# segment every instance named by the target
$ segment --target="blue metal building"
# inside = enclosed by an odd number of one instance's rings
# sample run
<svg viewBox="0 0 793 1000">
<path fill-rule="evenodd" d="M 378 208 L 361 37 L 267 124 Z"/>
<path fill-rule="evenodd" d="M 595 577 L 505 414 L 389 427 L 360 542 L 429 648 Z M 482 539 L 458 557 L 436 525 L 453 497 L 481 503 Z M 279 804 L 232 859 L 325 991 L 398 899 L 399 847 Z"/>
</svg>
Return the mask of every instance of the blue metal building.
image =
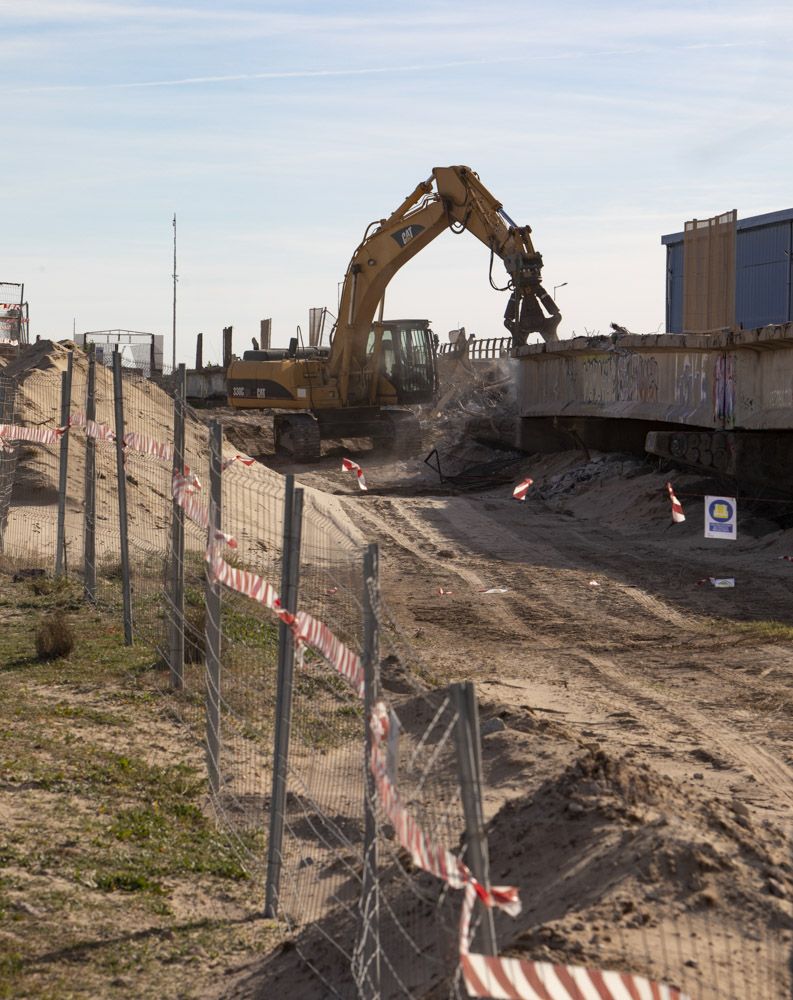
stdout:
<svg viewBox="0 0 793 1000">
<path fill-rule="evenodd" d="M 793 286 L 791 269 L 793 260 L 793 208 L 738 220 L 736 236 L 736 259 L 735 306 L 736 324 L 745 329 L 793 321 Z M 662 236 L 661 241 L 667 250 L 666 273 L 666 328 L 668 332 L 683 333 L 683 284 L 684 232 Z"/>
</svg>

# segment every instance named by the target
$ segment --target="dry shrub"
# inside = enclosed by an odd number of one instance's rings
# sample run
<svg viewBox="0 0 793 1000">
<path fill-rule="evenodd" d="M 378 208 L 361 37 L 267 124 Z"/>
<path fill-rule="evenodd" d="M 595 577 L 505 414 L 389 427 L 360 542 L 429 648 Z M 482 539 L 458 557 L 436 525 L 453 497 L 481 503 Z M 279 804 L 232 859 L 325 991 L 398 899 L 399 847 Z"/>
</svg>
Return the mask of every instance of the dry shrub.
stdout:
<svg viewBox="0 0 793 1000">
<path fill-rule="evenodd" d="M 36 634 L 36 652 L 39 660 L 46 661 L 69 656 L 74 647 L 74 635 L 67 621 L 61 612 L 55 612 L 43 620 Z"/>
</svg>

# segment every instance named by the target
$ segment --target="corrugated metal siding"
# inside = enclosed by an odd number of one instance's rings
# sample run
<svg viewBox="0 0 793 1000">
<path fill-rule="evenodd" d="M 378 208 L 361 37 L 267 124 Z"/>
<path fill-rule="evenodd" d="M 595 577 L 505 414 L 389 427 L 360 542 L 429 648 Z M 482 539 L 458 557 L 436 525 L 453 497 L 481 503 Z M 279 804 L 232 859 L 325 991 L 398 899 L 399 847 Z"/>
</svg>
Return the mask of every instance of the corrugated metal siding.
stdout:
<svg viewBox="0 0 793 1000">
<path fill-rule="evenodd" d="M 667 279 L 666 302 L 666 330 L 669 332 L 682 333 L 683 313 L 683 245 L 682 240 L 678 243 L 667 245 Z"/>
<path fill-rule="evenodd" d="M 737 322 L 747 330 L 773 323 L 781 323 L 790 320 L 790 280 L 791 222 L 786 222 L 742 231 L 738 234 L 736 268 L 736 304 Z"/>
<path fill-rule="evenodd" d="M 738 221 L 736 238 L 736 323 L 746 329 L 793 321 L 792 257 L 793 253 L 793 210 L 786 210 Z M 683 308 L 683 232 L 661 237 L 667 249 L 666 300 L 666 325 L 669 332 L 683 332 L 682 318 Z"/>
</svg>

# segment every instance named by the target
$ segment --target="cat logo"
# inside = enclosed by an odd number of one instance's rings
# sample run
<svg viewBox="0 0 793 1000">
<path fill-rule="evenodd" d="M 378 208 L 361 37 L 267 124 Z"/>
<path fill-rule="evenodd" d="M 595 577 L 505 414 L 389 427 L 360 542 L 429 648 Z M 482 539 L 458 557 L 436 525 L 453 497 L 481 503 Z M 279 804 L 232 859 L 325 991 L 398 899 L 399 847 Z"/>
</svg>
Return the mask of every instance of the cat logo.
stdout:
<svg viewBox="0 0 793 1000">
<path fill-rule="evenodd" d="M 405 247 L 418 235 L 423 232 L 425 227 L 415 224 L 406 227 L 392 234 L 392 236 L 401 247 Z"/>
</svg>

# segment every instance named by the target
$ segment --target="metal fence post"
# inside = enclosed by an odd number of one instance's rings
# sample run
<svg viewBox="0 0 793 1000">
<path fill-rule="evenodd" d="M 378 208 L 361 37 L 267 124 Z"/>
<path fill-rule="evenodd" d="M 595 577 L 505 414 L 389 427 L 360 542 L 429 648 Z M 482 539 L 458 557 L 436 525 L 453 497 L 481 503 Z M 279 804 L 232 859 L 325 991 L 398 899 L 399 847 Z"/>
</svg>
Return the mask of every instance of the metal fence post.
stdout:
<svg viewBox="0 0 793 1000">
<path fill-rule="evenodd" d="M 370 721 L 373 708 L 379 697 L 379 546 L 375 543 L 367 546 L 363 562 L 363 592 L 362 596 L 363 626 L 362 664 L 364 672 L 364 832 L 362 886 L 359 906 L 360 930 L 358 950 L 361 966 L 358 978 L 359 993 L 363 1000 L 379 1000 L 381 989 L 379 925 L 379 900 L 376 797 L 376 788 L 371 766 L 372 739 Z"/>
<path fill-rule="evenodd" d="M 291 728 L 292 698 L 294 659 L 294 634 L 282 620 L 279 624 L 279 638 L 273 776 L 270 806 L 270 818 L 264 916 L 273 918 L 277 917 L 282 861 L 282 848 L 286 806 L 288 753 Z M 303 489 L 294 489 L 294 476 L 288 475 L 285 482 L 281 588 L 280 595 L 282 606 L 292 614 L 296 613 L 298 596 L 303 503 Z"/>
<path fill-rule="evenodd" d="M 17 458 L 17 448 L 11 452 L 0 452 L 0 553 L 4 552 L 4 544 L 13 488 Z M 0 423 L 12 423 L 14 418 L 14 410 L 16 387 L 16 381 L 0 375 Z"/>
<path fill-rule="evenodd" d="M 482 788 L 481 739 L 479 727 L 477 702 L 473 683 L 466 682 L 451 685 L 450 690 L 457 714 L 455 735 L 461 794 L 466 826 L 466 860 L 476 879 L 486 888 L 490 888 L 489 873 L 489 860 L 482 802 Z M 493 956 L 498 955 L 492 909 L 484 908 L 480 927 L 481 945 L 484 954 Z"/>
<path fill-rule="evenodd" d="M 124 435 L 125 431 L 123 405 L 123 387 L 120 352 L 115 350 L 113 356 L 114 410 L 115 423 L 117 482 L 119 518 L 119 534 L 122 580 L 122 589 L 124 632 L 125 645 L 133 645 L 133 632 L 128 530 L 128 520 L 125 465 L 124 460 Z"/>
<path fill-rule="evenodd" d="M 69 434 L 68 430 L 71 412 L 71 397 L 73 362 L 73 352 L 70 350 L 67 361 L 67 368 L 61 377 L 61 399 L 60 426 L 66 429 L 60 440 L 59 469 L 59 485 L 56 542 L 55 575 L 59 576 L 64 575 L 66 563 L 65 556 L 65 520 L 68 485 L 68 464 Z"/>
<path fill-rule="evenodd" d="M 95 421 L 96 413 L 95 378 L 96 370 L 95 345 L 90 343 L 88 353 L 86 409 L 85 491 L 84 520 L 84 549 L 83 558 L 84 568 L 84 597 L 95 604 L 96 598 L 96 473 L 96 439 L 88 434 L 90 422 Z"/>
<path fill-rule="evenodd" d="M 169 644 L 169 661 L 171 686 L 176 689 L 182 689 L 184 681 L 184 554 L 185 550 L 184 533 L 184 510 L 173 498 L 172 508 L 170 587 L 171 614 Z M 185 464 L 185 364 L 179 364 L 174 399 L 174 435 L 173 474 L 183 475 Z"/>
<path fill-rule="evenodd" d="M 218 794 L 221 780 L 220 765 L 220 702 L 221 680 L 221 585 L 213 580 L 208 572 L 205 593 L 206 612 L 205 623 L 206 704 L 206 731 L 207 765 L 210 788 L 213 794 Z M 222 496 L 222 427 L 219 421 L 212 421 L 210 425 L 210 501 L 207 545 L 210 550 L 215 541 L 216 533 L 221 528 Z"/>
</svg>

